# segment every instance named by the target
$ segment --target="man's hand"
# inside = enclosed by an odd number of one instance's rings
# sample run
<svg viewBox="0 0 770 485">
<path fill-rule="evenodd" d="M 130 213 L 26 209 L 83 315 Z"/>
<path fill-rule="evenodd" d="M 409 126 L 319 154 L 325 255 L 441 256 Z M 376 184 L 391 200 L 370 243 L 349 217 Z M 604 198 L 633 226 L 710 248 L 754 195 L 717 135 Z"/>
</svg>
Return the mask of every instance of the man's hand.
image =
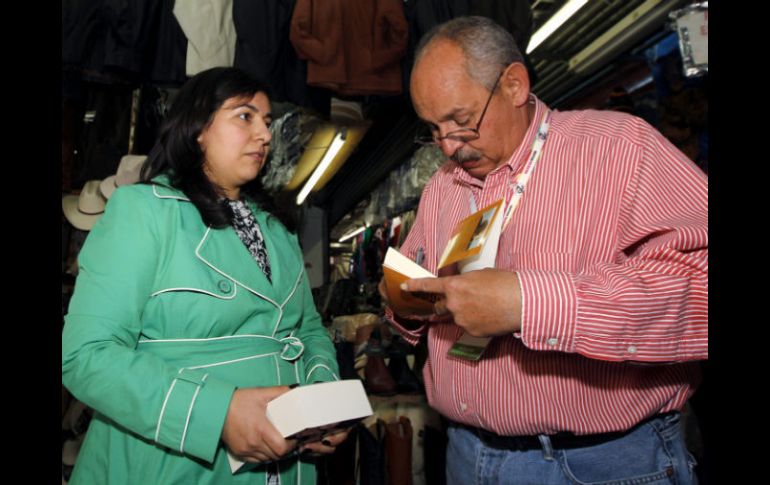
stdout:
<svg viewBox="0 0 770 485">
<path fill-rule="evenodd" d="M 452 276 L 433 278 L 423 278 L 408 280 L 401 288 L 407 291 L 434 293 L 440 296 L 434 307 L 437 315 L 452 315 L 455 323 L 466 331 L 469 335 L 479 337 L 490 337 L 518 332 L 521 328 L 521 295 L 518 275 L 514 272 L 491 269 L 485 269 Z"/>
<path fill-rule="evenodd" d="M 266 407 L 268 402 L 289 390 L 289 386 L 276 386 L 272 387 L 237 389 L 234 393 L 229 406 L 221 436 L 223 441 L 233 454 L 248 462 L 265 462 L 277 460 L 291 451 L 296 447 L 296 441 L 286 441 L 268 420 L 266 416 Z"/>
</svg>

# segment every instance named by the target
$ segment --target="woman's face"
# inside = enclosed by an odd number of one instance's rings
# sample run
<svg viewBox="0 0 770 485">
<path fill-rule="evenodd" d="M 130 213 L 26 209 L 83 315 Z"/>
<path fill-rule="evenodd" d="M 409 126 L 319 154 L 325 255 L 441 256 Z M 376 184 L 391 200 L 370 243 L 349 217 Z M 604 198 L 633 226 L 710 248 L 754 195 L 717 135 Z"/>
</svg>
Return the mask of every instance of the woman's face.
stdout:
<svg viewBox="0 0 770 485">
<path fill-rule="evenodd" d="M 211 181 L 222 189 L 226 198 L 239 199 L 240 187 L 256 178 L 267 159 L 271 137 L 268 127 L 272 121 L 271 106 L 268 98 L 264 93 L 258 92 L 250 99 L 243 97 L 228 98 L 215 113 L 211 122 L 203 130 L 197 139 L 204 155 L 204 172 Z"/>
</svg>

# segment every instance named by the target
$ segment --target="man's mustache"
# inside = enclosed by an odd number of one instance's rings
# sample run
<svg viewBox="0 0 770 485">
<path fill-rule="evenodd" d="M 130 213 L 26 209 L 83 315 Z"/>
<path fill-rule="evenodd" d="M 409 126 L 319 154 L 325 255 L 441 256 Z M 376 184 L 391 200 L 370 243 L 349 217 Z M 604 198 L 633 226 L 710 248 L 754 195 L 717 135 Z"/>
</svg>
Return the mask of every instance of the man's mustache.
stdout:
<svg viewBox="0 0 770 485">
<path fill-rule="evenodd" d="M 464 147 L 457 150 L 450 158 L 452 160 L 459 164 L 469 161 L 477 160 L 481 158 L 482 154 L 476 150 L 472 149 L 467 149 L 467 151 Z"/>
</svg>

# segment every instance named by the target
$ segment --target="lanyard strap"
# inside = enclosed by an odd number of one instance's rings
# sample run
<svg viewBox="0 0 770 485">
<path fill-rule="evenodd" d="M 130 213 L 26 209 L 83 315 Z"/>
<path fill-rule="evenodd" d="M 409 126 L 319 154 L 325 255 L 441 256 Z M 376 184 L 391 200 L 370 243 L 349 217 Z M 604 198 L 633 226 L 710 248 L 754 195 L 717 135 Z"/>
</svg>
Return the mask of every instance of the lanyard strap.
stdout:
<svg viewBox="0 0 770 485">
<path fill-rule="evenodd" d="M 526 186 L 536 166 L 542 155 L 544 143 L 545 143 L 550 126 L 552 111 L 548 110 L 545 115 L 536 135 L 531 148 L 528 160 L 523 169 L 514 179 L 513 183 L 509 182 L 509 187 L 513 190 L 513 195 L 505 210 L 504 214 L 503 225 L 501 230 L 505 230 L 509 223 L 516 208 L 517 208 Z M 470 199 L 471 214 L 478 210 L 475 198 L 471 192 Z"/>
</svg>

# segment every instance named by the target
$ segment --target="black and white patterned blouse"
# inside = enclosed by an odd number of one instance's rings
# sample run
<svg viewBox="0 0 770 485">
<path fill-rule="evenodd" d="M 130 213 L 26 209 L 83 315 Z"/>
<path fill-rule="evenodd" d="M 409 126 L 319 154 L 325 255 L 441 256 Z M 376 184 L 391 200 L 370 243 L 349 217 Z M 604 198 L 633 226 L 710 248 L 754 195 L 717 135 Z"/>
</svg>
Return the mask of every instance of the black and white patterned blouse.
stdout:
<svg viewBox="0 0 770 485">
<path fill-rule="evenodd" d="M 265 242 L 259 226 L 253 214 L 248 206 L 241 200 L 228 200 L 227 201 L 233 213 L 233 227 L 240 238 L 253 256 L 265 275 L 268 281 L 272 284 L 270 265 Z"/>
</svg>

